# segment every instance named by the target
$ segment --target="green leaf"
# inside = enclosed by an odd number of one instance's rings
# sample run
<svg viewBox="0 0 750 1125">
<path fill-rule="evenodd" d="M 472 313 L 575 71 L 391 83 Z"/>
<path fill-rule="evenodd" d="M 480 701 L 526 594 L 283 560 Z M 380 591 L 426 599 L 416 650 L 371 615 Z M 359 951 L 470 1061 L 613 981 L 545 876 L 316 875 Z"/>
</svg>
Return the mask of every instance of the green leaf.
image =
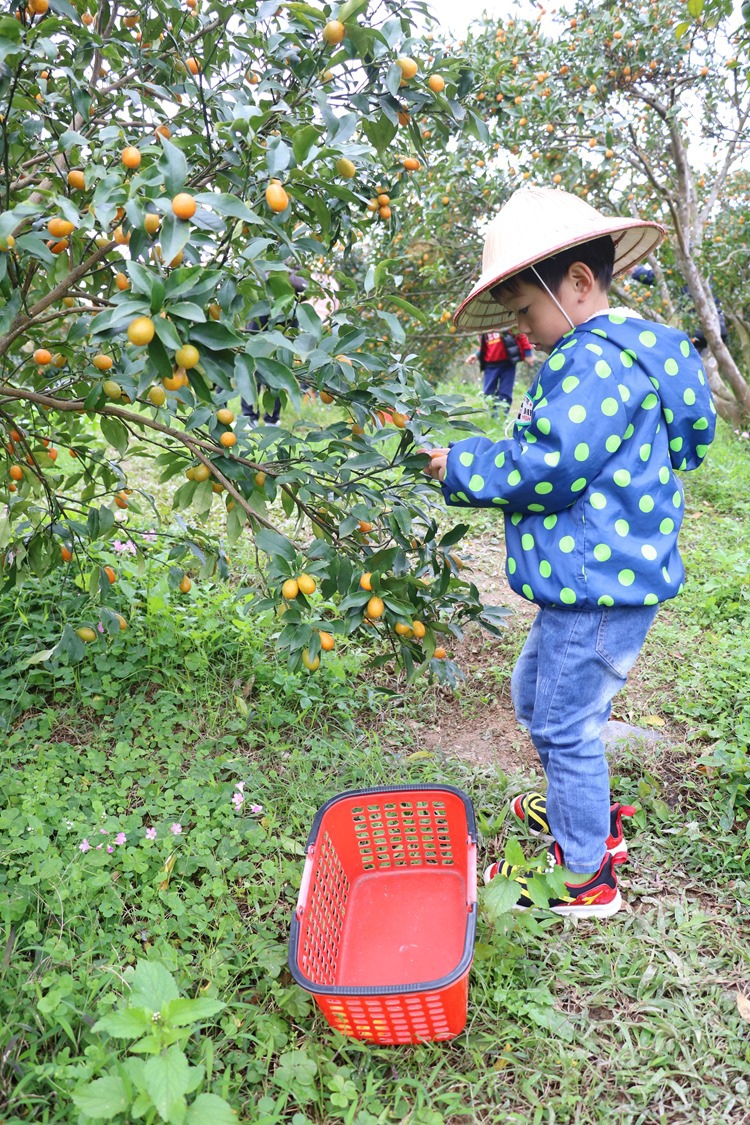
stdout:
<svg viewBox="0 0 750 1125">
<path fill-rule="evenodd" d="M 148 315 L 150 311 L 150 305 L 143 301 L 129 301 L 97 314 L 91 321 L 91 334 L 95 335 L 114 330 L 121 331 L 134 319 L 140 315 Z"/>
<path fill-rule="evenodd" d="M 279 556 L 291 563 L 296 561 L 296 552 L 292 544 L 279 533 L 271 529 L 261 528 L 255 536 L 255 541 L 258 548 L 270 557 Z"/>
<path fill-rule="evenodd" d="M 317 342 L 321 341 L 323 326 L 320 317 L 315 309 L 311 304 L 306 303 L 302 303 L 297 306 L 296 314 L 298 325 L 302 332 L 308 333 L 314 337 Z"/>
<path fill-rule="evenodd" d="M 184 1125 L 237 1125 L 238 1121 L 237 1114 L 225 1100 L 217 1095 L 208 1093 L 201 1093 L 188 1108 Z"/>
<path fill-rule="evenodd" d="M 153 1028 L 151 1014 L 144 1009 L 129 1008 L 113 1012 L 99 1020 L 93 1027 L 94 1032 L 104 1031 L 111 1036 L 119 1038 L 137 1038 Z"/>
<path fill-rule="evenodd" d="M 276 360 L 258 357 L 256 361 L 257 370 L 263 377 L 268 386 L 275 390 L 286 390 L 295 409 L 299 409 L 300 395 L 300 388 L 297 380 L 290 369 L 285 365 Z"/>
<path fill-rule="evenodd" d="M 184 1111 L 185 1096 L 190 1084 L 190 1069 L 187 1058 L 181 1048 L 175 1045 L 162 1054 L 148 1059 L 144 1067 L 144 1078 L 146 1089 L 162 1119 L 167 1122 L 184 1120 L 179 1114 Z"/>
<path fill-rule="evenodd" d="M 36 205 L 24 203 L 14 208 L 4 211 L 0 216 L 0 238 L 4 239 L 15 230 L 18 225 L 26 218 L 42 213 L 44 207 L 40 204 Z M 16 28 L 20 27 L 19 23 L 15 20 L 12 20 Z"/>
<path fill-rule="evenodd" d="M 125 455 L 129 441 L 129 434 L 127 429 L 123 423 L 115 417 L 106 416 L 102 416 L 99 421 L 102 434 L 108 443 L 116 449 L 121 456 Z"/>
<path fill-rule="evenodd" d="M 312 148 L 318 140 L 320 135 L 318 127 L 311 125 L 306 125 L 296 130 L 292 138 L 292 146 L 295 158 L 298 164 L 303 165 L 305 162 Z"/>
<path fill-rule="evenodd" d="M 416 319 L 422 324 L 426 326 L 428 323 L 428 319 L 426 313 L 419 309 L 406 299 L 393 295 L 389 295 L 389 301 Z"/>
<path fill-rule="evenodd" d="M 366 135 L 375 148 L 381 153 L 386 150 L 395 136 L 398 128 L 397 124 L 392 122 L 385 114 L 374 121 L 363 121 L 363 127 Z"/>
<path fill-rule="evenodd" d="M 160 1011 L 164 1004 L 171 1000 L 176 999 L 178 995 L 177 985 L 172 975 L 160 962 L 139 960 L 132 976 L 130 1002 L 131 1006 L 145 1008 L 152 1012 Z"/>
<path fill-rule="evenodd" d="M 206 997 L 199 997 L 194 999 L 182 998 L 171 1001 L 162 1009 L 162 1016 L 165 1022 L 173 1026 L 183 1026 L 207 1019 L 221 1011 L 226 1006 L 223 1002 Z"/>
<path fill-rule="evenodd" d="M 126 1111 L 129 1105 L 124 1083 L 121 1078 L 114 1076 L 109 1076 L 95 1080 L 72 1095 L 72 1099 L 77 1109 L 93 1120 L 109 1120 Z"/>
<path fill-rule="evenodd" d="M 514 880 L 498 875 L 482 890 L 481 895 L 482 908 L 493 920 L 512 909 L 519 899 L 522 889 L 519 883 Z"/>
<path fill-rule="evenodd" d="M 504 852 L 504 857 L 507 862 L 516 866 L 524 866 L 526 863 L 526 859 L 520 843 L 515 837 L 510 837 L 506 844 Z"/>
<path fill-rule="evenodd" d="M 293 1091 L 298 1087 L 309 1087 L 313 1085 L 317 1074 L 317 1064 L 302 1050 L 294 1050 L 281 1055 L 278 1065 L 273 1077 L 274 1083 L 283 1089 Z"/>
<path fill-rule="evenodd" d="M 688 13 L 694 18 L 700 18 L 703 12 L 704 6 L 704 0 L 688 0 L 687 7 Z"/>
<path fill-rule="evenodd" d="M 189 222 L 178 218 L 170 212 L 165 215 L 160 231 L 160 240 L 163 260 L 166 265 L 170 264 L 189 241 L 191 229 Z"/>
<path fill-rule="evenodd" d="M 125 269 L 131 281 L 131 291 L 134 295 L 138 294 L 146 296 L 150 303 L 153 291 L 157 282 L 161 283 L 159 276 L 155 271 L 141 264 L 131 260 L 127 262 Z"/>
<path fill-rule="evenodd" d="M 245 339 L 235 331 L 217 322 L 209 321 L 202 324 L 196 324 L 191 328 L 190 337 L 191 343 L 203 345 L 212 351 L 219 351 L 245 345 Z"/>
<path fill-rule="evenodd" d="M 198 483 L 194 493 L 192 503 L 198 515 L 201 516 L 205 515 L 210 511 L 214 494 L 212 488 L 210 479 Z"/>
<path fill-rule="evenodd" d="M 156 324 L 157 334 L 147 347 L 150 364 L 153 366 L 154 372 L 160 378 L 172 377 L 173 371 L 173 366 L 161 337 L 162 333 L 162 325 L 168 324 L 163 318 L 158 318 Z M 173 326 L 169 326 L 168 331 L 174 332 Z M 174 342 L 170 341 L 172 348 L 176 347 Z"/>
<path fill-rule="evenodd" d="M 166 194 L 173 196 L 183 189 L 187 178 L 188 170 L 186 157 L 178 147 L 168 140 L 162 137 L 161 140 L 163 152 L 158 162 L 158 168 L 163 178 Z M 169 261 L 172 258 L 167 258 L 165 253 L 165 260 Z"/>
<path fill-rule="evenodd" d="M 463 538 L 471 528 L 466 524 L 458 524 L 449 530 L 439 541 L 440 547 L 445 548 L 453 546 Z"/>
<path fill-rule="evenodd" d="M 170 306 L 169 311 L 171 315 L 195 323 L 206 323 L 206 316 L 202 308 L 198 305 L 192 302 L 186 301 L 178 301 Z"/>
<path fill-rule="evenodd" d="M 235 218 L 248 223 L 256 223 L 260 221 L 257 215 L 247 207 L 245 203 L 236 196 L 228 193 L 210 192 L 203 192 L 195 195 L 195 199 L 198 204 L 212 209 L 221 215 Z"/>
<path fill-rule="evenodd" d="M 367 8 L 368 4 L 368 0 L 345 0 L 335 17 L 337 19 L 343 23 L 355 16 Z"/>
<path fill-rule="evenodd" d="M 379 318 L 385 321 L 388 326 L 395 341 L 402 344 L 405 340 L 405 333 L 403 327 L 395 314 L 390 313 L 384 310 L 377 310 L 377 314 Z"/>
</svg>

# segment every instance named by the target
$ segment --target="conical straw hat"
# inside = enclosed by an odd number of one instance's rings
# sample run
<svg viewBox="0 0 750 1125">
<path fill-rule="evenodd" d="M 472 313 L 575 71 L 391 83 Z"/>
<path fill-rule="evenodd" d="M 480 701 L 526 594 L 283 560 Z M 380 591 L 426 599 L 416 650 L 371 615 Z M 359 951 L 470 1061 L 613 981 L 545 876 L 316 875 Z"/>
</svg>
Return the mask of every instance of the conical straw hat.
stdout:
<svg viewBox="0 0 750 1125">
<path fill-rule="evenodd" d="M 504 328 L 513 323 L 516 316 L 492 298 L 490 291 L 494 286 L 528 267 L 563 250 L 609 234 L 615 243 L 614 276 L 626 272 L 655 249 L 667 233 L 660 224 L 648 221 L 605 216 L 580 198 L 559 188 L 521 188 L 513 194 L 488 226 L 485 238 L 481 276 L 454 316 L 455 324 L 462 329 L 482 332 Z"/>
</svg>

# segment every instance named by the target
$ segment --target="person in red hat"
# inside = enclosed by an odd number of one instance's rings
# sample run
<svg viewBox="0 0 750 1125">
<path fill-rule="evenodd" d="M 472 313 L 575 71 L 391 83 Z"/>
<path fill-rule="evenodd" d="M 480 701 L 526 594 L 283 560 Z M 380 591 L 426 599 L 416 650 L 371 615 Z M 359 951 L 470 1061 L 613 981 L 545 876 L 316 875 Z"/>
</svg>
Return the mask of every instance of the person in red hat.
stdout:
<svg viewBox="0 0 750 1125">
<path fill-rule="evenodd" d="M 508 331 L 483 333 L 480 338 L 478 352 L 469 356 L 469 362 L 478 361 L 483 378 L 483 394 L 492 399 L 493 415 L 499 411 L 506 417 L 511 407 L 517 364 L 522 360 L 529 365 L 534 365 L 534 353 L 527 337 L 522 333 L 515 333 Z"/>
<path fill-rule="evenodd" d="M 683 514 L 683 490 L 675 471 L 695 469 L 704 458 L 714 435 L 716 412 L 699 355 L 685 333 L 608 304 L 612 276 L 627 271 L 656 247 L 666 233 L 657 223 L 603 215 L 576 196 L 551 187 L 516 191 L 486 230 L 482 275 L 454 317 L 458 328 L 502 332 L 512 325 L 548 356 L 525 397 L 511 438 L 495 442 L 480 435 L 431 452 L 427 473 L 441 482 L 447 504 L 496 508 L 504 514 L 508 580 L 515 591 L 540 607 L 510 681 L 517 720 L 528 729 L 547 779 L 546 792 L 522 794 L 512 803 L 512 813 L 533 834 L 551 839 L 544 863 L 557 871 L 558 894 L 549 905 L 558 914 L 605 918 L 621 908 L 616 866 L 628 857 L 621 819 L 635 811 L 612 800 L 602 732 L 615 694 L 624 686 L 660 604 L 681 592 L 685 572 L 676 542 Z M 519 908 L 534 905 L 526 876 L 501 860 L 486 868 L 485 882 L 500 874 L 519 882 Z"/>
</svg>

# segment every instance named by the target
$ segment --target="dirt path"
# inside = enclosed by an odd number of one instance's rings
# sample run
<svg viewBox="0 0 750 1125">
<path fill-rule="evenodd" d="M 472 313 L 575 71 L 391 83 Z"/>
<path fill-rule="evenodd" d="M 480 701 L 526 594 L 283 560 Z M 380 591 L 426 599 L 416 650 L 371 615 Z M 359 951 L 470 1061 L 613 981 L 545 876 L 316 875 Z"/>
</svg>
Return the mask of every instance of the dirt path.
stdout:
<svg viewBox="0 0 750 1125">
<path fill-rule="evenodd" d="M 462 642 L 453 647 L 452 653 L 466 678 L 466 683 L 460 695 L 447 694 L 439 700 L 437 717 L 423 723 L 413 719 L 409 724 L 415 739 L 422 748 L 462 759 L 476 766 L 498 767 L 507 773 L 529 772 L 539 768 L 536 753 L 527 734 L 516 722 L 510 695 L 510 674 L 516 657 L 536 613 L 536 607 L 510 590 L 504 571 L 505 553 L 502 536 L 475 538 L 466 552 L 467 565 L 463 575 L 475 583 L 485 604 L 509 606 L 514 611 L 508 620 L 508 635 L 497 639 L 478 627 L 471 627 Z"/>
</svg>

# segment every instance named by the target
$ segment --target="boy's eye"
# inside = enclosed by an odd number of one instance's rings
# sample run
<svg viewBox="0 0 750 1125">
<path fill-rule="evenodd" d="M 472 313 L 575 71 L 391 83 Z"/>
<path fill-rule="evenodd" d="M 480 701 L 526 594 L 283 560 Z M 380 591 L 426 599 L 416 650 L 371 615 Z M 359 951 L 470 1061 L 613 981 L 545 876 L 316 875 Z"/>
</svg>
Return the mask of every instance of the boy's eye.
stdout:
<svg viewBox="0 0 750 1125">
<path fill-rule="evenodd" d="M 525 315 L 528 313 L 529 307 L 527 306 L 522 308 L 518 309 L 516 315 Z"/>
</svg>

